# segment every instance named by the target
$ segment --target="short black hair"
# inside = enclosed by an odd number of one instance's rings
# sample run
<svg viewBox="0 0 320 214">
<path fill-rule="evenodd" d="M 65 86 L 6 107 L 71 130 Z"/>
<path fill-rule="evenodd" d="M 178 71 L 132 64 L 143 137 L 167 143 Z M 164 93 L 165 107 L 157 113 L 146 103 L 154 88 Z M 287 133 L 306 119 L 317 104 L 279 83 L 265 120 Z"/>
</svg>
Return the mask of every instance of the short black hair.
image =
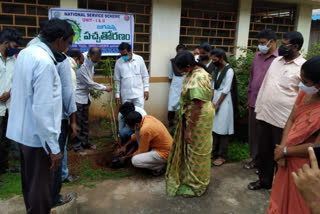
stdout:
<svg viewBox="0 0 320 214">
<path fill-rule="evenodd" d="M 101 57 L 102 53 L 101 49 L 98 47 L 91 47 L 88 52 L 88 55 L 91 56 L 96 56 Z"/>
<path fill-rule="evenodd" d="M 118 49 L 121 51 L 124 50 L 128 50 L 126 51 L 131 52 L 131 45 L 129 43 L 123 42 L 119 45 Z"/>
<path fill-rule="evenodd" d="M 223 49 L 219 48 L 216 48 L 211 51 L 211 55 L 215 56 L 219 58 L 223 58 L 227 63 L 228 61 L 226 54 L 226 53 Z"/>
<path fill-rule="evenodd" d="M 42 31 L 44 27 L 48 22 L 50 20 L 47 20 L 40 23 L 40 31 Z"/>
<path fill-rule="evenodd" d="M 20 45 L 22 44 L 22 38 L 21 34 L 17 29 L 12 27 L 7 27 L 9 28 L 5 28 L 1 33 L 0 31 L 0 44 L 7 41 L 7 42 L 11 42 L 13 41 Z"/>
<path fill-rule="evenodd" d="M 315 56 L 308 60 L 302 65 L 301 70 L 303 70 L 304 77 L 305 77 L 313 82 L 317 84 L 320 84 L 320 56 Z"/>
<path fill-rule="evenodd" d="M 186 48 L 184 44 L 178 44 L 176 47 L 176 52 L 178 52 L 178 50 L 182 49 L 183 50 L 187 49 Z"/>
<path fill-rule="evenodd" d="M 74 58 L 80 59 L 82 54 L 79 49 L 69 49 L 66 54 L 68 56 Z"/>
<path fill-rule="evenodd" d="M 126 117 L 127 114 L 133 111 L 135 111 L 135 107 L 133 103 L 129 102 L 126 102 L 120 106 L 119 111 L 122 115 L 124 117 Z"/>
<path fill-rule="evenodd" d="M 141 122 L 142 121 L 142 117 L 141 114 L 135 111 L 133 111 L 129 113 L 123 118 L 125 118 L 125 122 L 129 127 L 133 127 L 136 124 Z"/>
<path fill-rule="evenodd" d="M 202 49 L 206 51 L 207 52 L 211 52 L 212 47 L 211 46 L 208 42 L 203 42 L 199 47 L 199 49 Z"/>
<path fill-rule="evenodd" d="M 303 35 L 300 32 L 294 31 L 290 32 L 288 32 L 284 34 L 283 39 L 291 41 L 290 42 L 290 44 L 294 45 L 298 45 L 298 50 L 302 50 L 301 49 L 303 45 L 304 41 Z"/>
<path fill-rule="evenodd" d="M 205 70 L 207 71 L 207 69 L 205 65 L 200 62 L 197 62 L 195 59 L 194 55 L 190 52 L 186 50 L 182 50 L 184 51 L 179 52 L 176 56 L 174 60 L 175 65 L 180 69 L 184 69 L 185 68 L 189 65 L 192 66 L 196 66 L 196 65 L 201 67 Z"/>
<path fill-rule="evenodd" d="M 53 42 L 60 38 L 64 38 L 62 39 L 65 40 L 69 38 L 70 36 L 74 36 L 75 34 L 71 26 L 67 21 L 55 18 L 54 18 L 45 23 L 42 30 L 42 37 L 48 41 L 49 42 Z"/>
<path fill-rule="evenodd" d="M 269 40 L 273 39 L 275 41 L 277 40 L 277 36 L 273 30 L 269 29 L 263 29 L 265 30 L 261 30 L 257 35 L 257 38 L 260 39 L 265 39 Z"/>
</svg>

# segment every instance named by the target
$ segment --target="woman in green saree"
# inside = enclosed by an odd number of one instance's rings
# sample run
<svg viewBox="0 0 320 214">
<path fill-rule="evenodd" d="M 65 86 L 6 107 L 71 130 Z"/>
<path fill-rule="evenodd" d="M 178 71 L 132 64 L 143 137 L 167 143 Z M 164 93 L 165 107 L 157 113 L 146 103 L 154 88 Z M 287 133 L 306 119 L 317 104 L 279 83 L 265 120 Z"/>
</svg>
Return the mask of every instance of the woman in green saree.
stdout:
<svg viewBox="0 0 320 214">
<path fill-rule="evenodd" d="M 211 78 L 210 74 L 205 71 L 206 67 L 200 63 L 196 62 L 192 54 L 187 51 L 182 51 L 175 57 L 175 63 L 181 72 L 186 75 L 182 88 L 180 99 L 179 121 L 175 132 L 174 139 L 169 155 L 166 176 L 167 195 L 172 196 L 179 195 L 188 196 L 200 196 L 205 192 L 210 180 L 211 159 L 212 141 L 212 134 L 211 134 L 214 115 L 214 110 L 212 102 Z"/>
</svg>

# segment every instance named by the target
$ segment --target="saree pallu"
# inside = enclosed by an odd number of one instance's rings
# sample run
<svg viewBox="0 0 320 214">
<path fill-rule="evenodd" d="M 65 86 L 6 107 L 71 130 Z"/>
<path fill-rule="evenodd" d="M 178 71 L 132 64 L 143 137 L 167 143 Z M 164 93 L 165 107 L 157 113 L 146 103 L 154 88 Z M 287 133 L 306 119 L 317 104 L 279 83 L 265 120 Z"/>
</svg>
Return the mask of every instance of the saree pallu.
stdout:
<svg viewBox="0 0 320 214">
<path fill-rule="evenodd" d="M 309 164 L 309 158 L 293 157 L 287 157 L 287 164 L 286 168 L 279 167 L 275 177 L 274 184 L 273 184 L 269 207 L 267 213 L 270 214 L 311 214 L 305 202 L 298 191 L 292 179 L 291 173 L 295 172 L 305 164 Z M 296 102 L 297 109 L 294 123 L 289 133 L 286 145 L 289 147 L 314 142 L 320 128 L 320 101 L 309 103 L 305 102 L 306 94 L 305 92 L 300 92 Z"/>
<path fill-rule="evenodd" d="M 187 74 L 183 84 L 180 100 L 179 121 L 175 132 L 174 139 L 169 155 L 166 176 L 166 181 L 167 193 L 169 196 L 182 195 L 187 195 L 200 196 L 205 192 L 210 180 L 211 159 L 212 141 L 212 133 L 211 133 L 214 115 L 214 109 L 211 100 L 212 96 L 211 85 L 211 77 L 204 69 L 198 69 Z M 201 109 L 200 114 L 191 131 L 191 144 L 184 143 L 184 131 L 190 120 L 191 113 L 195 105 L 194 99 L 203 101 L 204 103 Z"/>
</svg>

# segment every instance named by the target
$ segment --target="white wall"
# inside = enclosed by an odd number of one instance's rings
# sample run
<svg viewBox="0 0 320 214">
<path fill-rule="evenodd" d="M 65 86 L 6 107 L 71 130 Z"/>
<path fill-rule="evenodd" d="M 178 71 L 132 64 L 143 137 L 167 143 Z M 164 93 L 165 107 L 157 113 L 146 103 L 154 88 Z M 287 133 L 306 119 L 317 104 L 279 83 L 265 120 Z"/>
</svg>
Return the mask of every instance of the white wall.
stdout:
<svg viewBox="0 0 320 214">
<path fill-rule="evenodd" d="M 162 78 L 160 82 L 153 82 L 158 77 L 168 77 L 169 59 L 175 56 L 175 48 L 179 43 L 181 8 L 181 0 L 153 0 L 152 5 L 151 51 L 150 60 L 150 74 L 151 78 L 150 89 L 150 100 L 145 103 L 145 108 L 148 113 L 158 118 L 163 122 L 167 122 L 167 114 L 168 96 L 169 84 L 167 79 Z"/>
<path fill-rule="evenodd" d="M 252 0 L 239 0 L 238 18 L 236 34 L 236 42 L 235 46 L 237 47 L 246 48 L 248 45 L 248 41 L 250 25 L 251 12 L 252 4 Z M 236 57 L 239 57 L 242 53 L 243 52 L 238 49 L 237 48 L 235 53 Z"/>
<path fill-rule="evenodd" d="M 60 7 L 63 8 L 78 8 L 78 0 L 61 0 L 60 3 Z"/>
<path fill-rule="evenodd" d="M 310 37 L 311 26 L 312 18 L 312 6 L 300 3 L 298 6 L 297 17 L 297 21 L 296 30 L 303 34 L 304 39 L 304 43 L 302 49 L 302 53 L 305 54 L 308 50 L 309 43 Z"/>
</svg>

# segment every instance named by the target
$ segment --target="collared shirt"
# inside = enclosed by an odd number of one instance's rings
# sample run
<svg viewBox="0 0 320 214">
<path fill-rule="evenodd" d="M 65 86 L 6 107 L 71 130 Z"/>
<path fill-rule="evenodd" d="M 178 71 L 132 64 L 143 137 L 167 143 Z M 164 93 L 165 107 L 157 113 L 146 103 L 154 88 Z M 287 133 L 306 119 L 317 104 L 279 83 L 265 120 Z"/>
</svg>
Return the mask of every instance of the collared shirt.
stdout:
<svg viewBox="0 0 320 214">
<path fill-rule="evenodd" d="M 255 107 L 255 105 L 259 90 L 261 86 L 265 76 L 271 64 L 275 58 L 279 56 L 278 51 L 278 47 L 273 53 L 272 55 L 267 58 L 266 59 L 264 53 L 258 52 L 255 56 L 252 65 L 250 73 L 250 80 L 248 86 L 248 98 L 249 106 L 253 108 Z"/>
<path fill-rule="evenodd" d="M 283 129 L 291 112 L 298 94 L 299 90 L 298 85 L 300 81 L 300 71 L 302 64 L 306 61 L 301 55 L 291 62 L 286 62 L 283 57 L 279 57 L 275 59 L 270 66 L 269 70 L 268 70 L 257 97 L 256 105 L 255 110 L 257 119 L 264 121 L 272 125 Z"/>
<path fill-rule="evenodd" d="M 76 91 L 77 83 L 76 74 L 77 68 L 77 64 L 75 60 L 71 57 L 68 57 L 68 61 L 69 59 L 71 69 L 70 70 L 71 74 L 71 78 L 73 86 L 74 91 Z"/>
<path fill-rule="evenodd" d="M 88 101 L 91 100 L 90 93 L 91 88 L 95 90 L 104 91 L 107 87 L 101 84 L 100 84 L 93 81 L 94 71 L 94 66 L 90 66 L 89 60 L 86 53 L 84 55 L 85 59 L 84 63 L 81 67 L 81 68 L 77 70 L 76 75 L 77 81 L 76 98 L 76 102 L 80 104 L 88 104 Z"/>
<path fill-rule="evenodd" d="M 151 150 L 153 150 L 157 152 L 162 159 L 168 160 L 168 157 L 170 149 L 172 145 L 173 140 L 166 127 L 158 120 L 152 116 L 148 115 L 142 118 L 139 133 L 139 147 L 137 151 L 133 154 L 134 156 L 143 153 L 148 152 Z M 135 135 L 136 134 L 132 135 L 132 140 L 137 140 Z"/>
<path fill-rule="evenodd" d="M 72 83 L 70 70 L 72 70 L 70 66 L 70 63 L 68 59 L 65 59 L 65 60 L 57 65 L 57 70 L 59 74 L 61 80 L 62 90 L 62 96 L 63 110 L 62 119 L 68 119 L 71 114 L 77 111 L 77 108 L 75 100 L 75 96 Z"/>
<path fill-rule="evenodd" d="M 16 62 L 16 58 L 15 56 L 7 57 L 5 62 L 0 52 L 0 97 L 3 93 L 8 92 L 9 92 L 11 88 L 13 75 L 15 62 Z M 5 102 L 0 101 L 0 116 L 5 116 L 5 113 L 8 108 L 9 110 L 10 102 L 10 98 Z"/>
<path fill-rule="evenodd" d="M 61 128 L 62 108 L 61 81 L 55 64 L 54 57 L 48 46 L 40 42 L 25 49 L 20 52 L 15 65 L 11 93 L 11 107 L 10 107 L 7 133 L 7 137 L 17 142 L 30 147 L 43 147 L 47 153 L 49 149 L 54 155 L 60 152 L 58 140 Z"/>
<path fill-rule="evenodd" d="M 126 62 L 121 58 L 118 59 L 115 65 L 114 76 L 114 81 L 116 82 L 116 86 L 117 90 L 115 96 L 116 98 L 120 98 L 120 92 L 121 94 L 122 100 L 132 99 L 144 96 L 144 92 L 149 91 L 149 75 L 146 66 L 142 57 L 136 54 L 132 54 L 132 60 Z"/>
<path fill-rule="evenodd" d="M 124 117 L 123 116 L 119 111 L 118 117 L 119 129 L 120 130 L 126 126 Z M 147 115 L 146 111 L 142 108 L 137 106 L 135 106 L 135 111 L 141 114 L 142 118 L 143 117 Z"/>
</svg>

